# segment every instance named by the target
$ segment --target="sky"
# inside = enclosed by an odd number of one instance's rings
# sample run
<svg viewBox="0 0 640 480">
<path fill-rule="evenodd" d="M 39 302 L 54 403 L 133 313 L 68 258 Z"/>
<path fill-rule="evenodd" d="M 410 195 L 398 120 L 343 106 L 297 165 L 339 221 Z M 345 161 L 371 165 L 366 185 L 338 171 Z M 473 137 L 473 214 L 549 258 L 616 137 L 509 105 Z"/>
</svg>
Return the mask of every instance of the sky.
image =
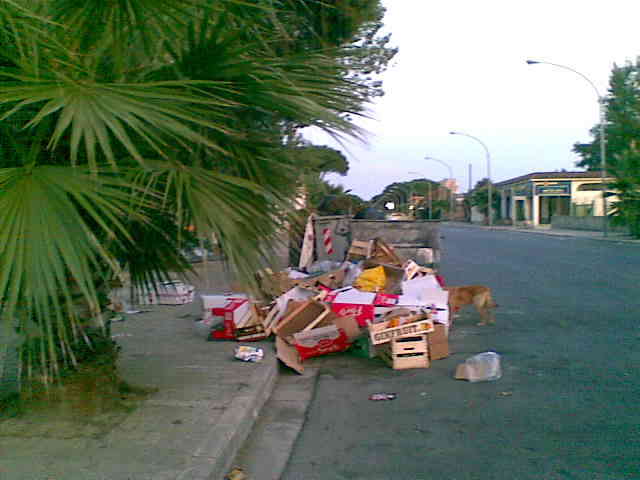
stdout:
<svg viewBox="0 0 640 480">
<path fill-rule="evenodd" d="M 612 67 L 640 57 L 640 33 L 637 27 L 640 16 L 640 2 L 632 0 L 614 0 L 594 2 L 570 0 L 482 0 L 460 0 L 453 2 L 438 0 L 382 0 L 386 8 L 385 32 L 390 32 L 393 46 L 399 47 L 399 52 L 383 75 L 385 95 L 369 108 L 370 120 L 359 119 L 355 122 L 368 132 L 367 143 L 349 142 L 341 146 L 321 132 L 307 131 L 304 135 L 315 144 L 332 146 L 342 151 L 349 159 L 350 171 L 346 176 L 327 176 L 333 184 L 340 184 L 367 200 L 390 184 L 420 178 L 439 180 L 449 177 L 449 166 L 462 191 L 468 191 L 470 164 L 472 185 L 489 174 L 494 183 L 533 172 L 562 170 L 576 171 L 578 158 L 572 151 L 573 143 L 591 141 L 590 130 L 598 121 L 598 94 L 606 94 Z M 527 58 L 571 67 L 588 78 L 596 87 L 574 72 L 548 64 L 526 65 Z M 449 135 L 450 130 L 465 133 L 480 140 L 461 135 Z M 482 142 L 490 152 L 488 161 Z M 428 155 L 441 161 L 424 160 Z"/>
</svg>

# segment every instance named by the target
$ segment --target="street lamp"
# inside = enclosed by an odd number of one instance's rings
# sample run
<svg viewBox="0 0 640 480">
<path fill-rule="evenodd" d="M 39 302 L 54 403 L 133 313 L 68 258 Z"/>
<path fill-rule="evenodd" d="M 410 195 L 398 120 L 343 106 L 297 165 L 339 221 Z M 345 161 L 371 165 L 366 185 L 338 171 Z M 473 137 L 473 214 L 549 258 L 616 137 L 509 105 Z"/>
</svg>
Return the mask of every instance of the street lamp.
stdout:
<svg viewBox="0 0 640 480">
<path fill-rule="evenodd" d="M 433 157 L 427 156 L 426 155 L 425 160 L 432 160 L 437 162 L 447 167 L 449 171 L 449 178 L 453 180 L 454 179 L 452 170 L 451 166 L 447 163 L 439 159 Z M 450 192 L 450 217 L 452 217 L 454 213 L 454 193 L 452 188 L 449 188 Z"/>
<path fill-rule="evenodd" d="M 603 223 L 603 236 L 608 236 L 608 225 L 607 206 L 605 182 L 606 158 L 605 120 L 605 97 L 601 96 L 599 91 L 596 86 L 587 76 L 576 70 L 567 66 L 544 61 L 526 60 L 526 63 L 530 65 L 541 64 L 545 64 L 568 70 L 578 75 L 588 82 L 594 90 L 598 99 L 599 109 L 599 123 L 601 163 L 602 204 L 603 208 L 603 214 L 604 218 Z"/>
<path fill-rule="evenodd" d="M 480 139 L 476 137 L 463 132 L 451 131 L 450 134 L 453 135 L 460 135 L 468 137 L 473 139 L 481 144 L 485 151 L 486 155 L 487 166 L 488 186 L 488 225 L 492 227 L 493 221 L 492 194 L 491 171 L 490 153 L 486 145 Z"/>
</svg>

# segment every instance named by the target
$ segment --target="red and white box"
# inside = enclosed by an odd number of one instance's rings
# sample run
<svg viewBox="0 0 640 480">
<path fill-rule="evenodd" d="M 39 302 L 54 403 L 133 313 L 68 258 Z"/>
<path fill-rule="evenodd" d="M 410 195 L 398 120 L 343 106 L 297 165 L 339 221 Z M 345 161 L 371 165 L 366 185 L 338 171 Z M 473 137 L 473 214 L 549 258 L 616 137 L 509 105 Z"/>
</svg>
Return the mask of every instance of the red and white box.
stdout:
<svg viewBox="0 0 640 480">
<path fill-rule="evenodd" d="M 211 332 L 211 339 L 236 339 L 236 329 L 245 326 L 251 317 L 251 310 L 248 298 L 231 296 L 216 295 L 206 296 L 208 295 L 201 296 L 203 305 L 203 315 L 202 322 L 209 325 L 213 328 L 218 324 L 222 323 L 222 328 Z"/>
<path fill-rule="evenodd" d="M 294 339 L 294 345 L 299 354 L 302 361 L 309 358 L 332 353 L 344 351 L 350 346 L 346 333 L 342 328 L 337 328 L 334 324 L 329 326 L 317 328 L 306 331 L 299 332 L 293 335 Z"/>
<path fill-rule="evenodd" d="M 326 296 L 324 301 L 328 302 L 333 312 L 342 317 L 354 316 L 360 327 L 365 327 L 369 324 L 374 322 L 374 318 L 388 311 L 389 309 L 398 305 L 400 296 L 391 294 L 364 292 L 352 287 L 348 287 L 343 289 L 333 291 Z"/>
<path fill-rule="evenodd" d="M 333 312 L 342 317 L 353 316 L 361 327 L 366 327 L 367 324 L 373 322 L 375 311 L 374 301 L 377 294 L 369 292 L 364 292 L 350 287 L 345 289 L 336 290 L 330 293 L 325 297 L 324 301 L 328 303 Z"/>
</svg>

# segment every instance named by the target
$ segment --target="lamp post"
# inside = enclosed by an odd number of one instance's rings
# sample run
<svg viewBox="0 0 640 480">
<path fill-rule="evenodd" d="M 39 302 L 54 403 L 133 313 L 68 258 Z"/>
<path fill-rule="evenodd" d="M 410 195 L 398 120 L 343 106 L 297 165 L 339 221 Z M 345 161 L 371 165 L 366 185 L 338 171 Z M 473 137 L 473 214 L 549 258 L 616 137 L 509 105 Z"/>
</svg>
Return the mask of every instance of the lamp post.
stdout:
<svg viewBox="0 0 640 480">
<path fill-rule="evenodd" d="M 545 64 L 568 70 L 580 76 L 591 85 L 597 96 L 599 107 L 599 127 L 600 139 L 599 137 L 601 160 L 601 176 L 602 192 L 603 222 L 603 236 L 607 237 L 608 233 L 608 223 L 607 206 L 605 182 L 606 158 L 605 120 L 605 97 L 601 96 L 599 91 L 595 84 L 584 74 L 574 69 L 564 65 L 549 62 L 532 60 L 526 60 L 527 65 Z"/>
<path fill-rule="evenodd" d="M 476 137 L 463 132 L 451 131 L 450 134 L 453 135 L 460 135 L 468 137 L 473 139 L 481 144 L 485 151 L 486 155 L 487 166 L 488 186 L 488 225 L 492 227 L 493 221 L 492 194 L 491 167 L 490 154 L 488 149 L 486 145 L 480 139 Z"/>
<path fill-rule="evenodd" d="M 433 157 L 427 156 L 426 155 L 425 160 L 432 160 L 437 162 L 443 165 L 448 168 L 449 172 L 449 178 L 453 180 L 454 179 L 452 170 L 451 166 L 447 163 L 439 159 Z M 450 192 L 450 218 L 453 216 L 454 212 L 454 193 L 452 188 L 449 188 Z"/>
</svg>

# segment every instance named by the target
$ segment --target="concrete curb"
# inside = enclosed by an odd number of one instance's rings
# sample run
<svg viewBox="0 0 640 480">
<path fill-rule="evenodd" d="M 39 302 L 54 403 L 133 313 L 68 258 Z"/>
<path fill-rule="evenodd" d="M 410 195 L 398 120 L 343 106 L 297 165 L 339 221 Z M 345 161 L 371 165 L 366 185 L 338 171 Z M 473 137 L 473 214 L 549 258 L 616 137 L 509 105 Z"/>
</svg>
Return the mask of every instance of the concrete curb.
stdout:
<svg viewBox="0 0 640 480">
<path fill-rule="evenodd" d="M 481 225 L 451 223 L 443 225 L 444 226 L 459 227 L 464 228 L 494 231 L 506 231 L 523 233 L 568 238 L 580 238 L 590 240 L 615 243 L 623 243 L 633 245 L 640 245 L 640 240 L 630 239 L 626 238 L 606 237 L 596 235 L 592 235 L 578 231 L 575 233 L 571 231 L 545 230 L 528 229 L 508 227 L 492 227 Z"/>
<path fill-rule="evenodd" d="M 250 433 L 263 407 L 273 392 L 278 376 L 278 362 L 274 351 L 265 351 L 265 359 L 258 364 L 249 381 L 249 386 L 233 399 L 232 403 L 217 423 L 209 432 L 207 436 L 193 455 L 190 465 L 176 480 L 222 480 L 228 472 L 235 457 Z"/>
<path fill-rule="evenodd" d="M 279 378 L 277 388 L 267 403 L 249 438 L 239 453 L 234 466 L 241 467 L 249 479 L 272 480 L 279 480 L 285 471 L 297 440 L 301 433 L 306 422 L 309 408 L 314 397 L 320 371 L 320 367 L 306 367 L 303 375 L 283 373 Z"/>
</svg>

